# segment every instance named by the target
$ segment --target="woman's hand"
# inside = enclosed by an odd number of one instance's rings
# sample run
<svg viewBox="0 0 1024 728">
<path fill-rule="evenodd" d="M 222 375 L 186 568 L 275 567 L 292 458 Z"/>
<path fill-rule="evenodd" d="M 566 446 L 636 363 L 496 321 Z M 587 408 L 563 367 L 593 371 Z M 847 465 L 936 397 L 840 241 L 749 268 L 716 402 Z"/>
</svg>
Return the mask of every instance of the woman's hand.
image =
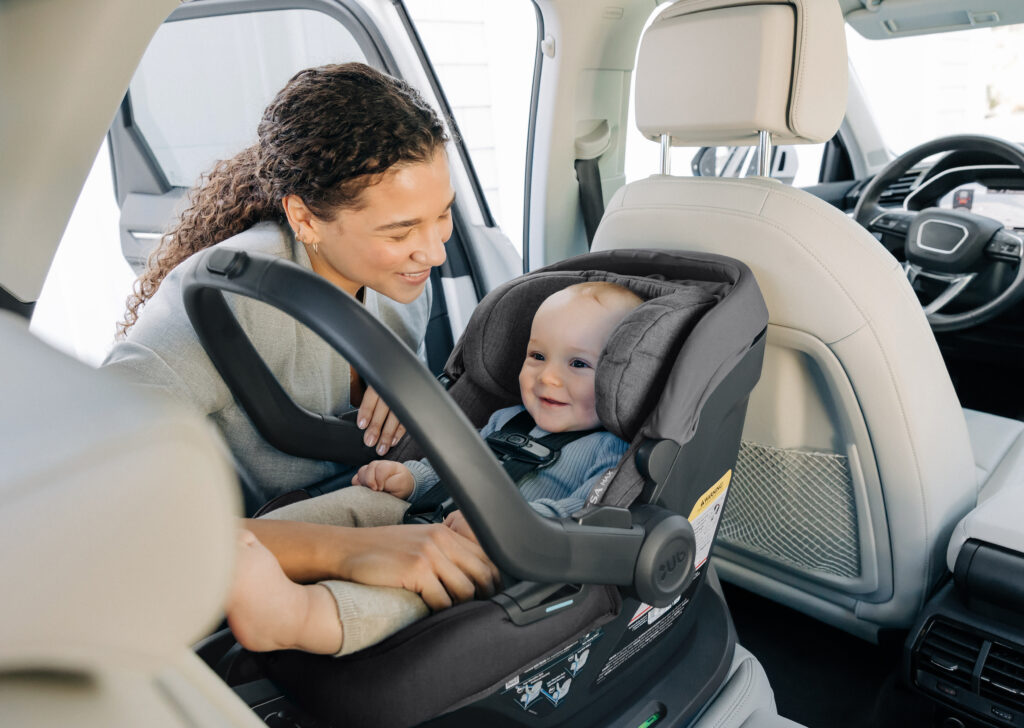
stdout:
<svg viewBox="0 0 1024 728">
<path fill-rule="evenodd" d="M 382 491 L 404 500 L 408 498 L 415 486 L 415 481 L 412 473 L 405 465 L 392 461 L 380 460 L 371 462 L 361 467 L 351 481 L 352 485 L 361 485 L 376 491 Z"/>
<path fill-rule="evenodd" d="M 456 510 L 449 514 L 444 520 L 444 524 L 447 528 L 479 545 L 479 541 L 460 510 Z"/>
<path fill-rule="evenodd" d="M 474 598 L 492 596 L 500 579 L 497 569 L 478 545 L 440 524 L 351 528 L 299 522 L 252 518 L 243 523 L 276 557 L 288 578 L 299 583 L 309 583 L 330 579 L 342 579 L 370 585 L 402 587 L 420 594 L 429 607 L 435 610 Z"/>
<path fill-rule="evenodd" d="M 429 525 L 407 525 L 354 529 L 356 533 L 341 558 L 338 571 L 341 578 L 370 585 L 397 586 L 419 593 L 428 606 L 435 611 L 478 597 L 491 597 L 500 579 L 498 572 L 479 546 L 442 525 Z"/>
<path fill-rule="evenodd" d="M 357 417 L 357 424 L 359 428 L 365 430 L 364 442 L 367 447 L 376 447 L 377 454 L 382 456 L 399 441 L 406 431 L 390 408 L 379 396 L 372 387 L 367 387 L 360 404 Z"/>
</svg>

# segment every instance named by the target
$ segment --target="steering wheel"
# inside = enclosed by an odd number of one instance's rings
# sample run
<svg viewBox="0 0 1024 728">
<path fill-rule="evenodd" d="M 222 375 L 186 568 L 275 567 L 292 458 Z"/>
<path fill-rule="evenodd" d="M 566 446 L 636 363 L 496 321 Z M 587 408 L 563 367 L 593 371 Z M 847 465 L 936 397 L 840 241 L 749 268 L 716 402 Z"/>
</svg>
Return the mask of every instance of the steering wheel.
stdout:
<svg viewBox="0 0 1024 728">
<path fill-rule="evenodd" d="M 1024 266 L 1021 261 L 1024 242 L 1020 234 L 1007 230 L 997 220 L 962 209 L 946 210 L 932 207 L 919 211 L 887 209 L 879 205 L 880 196 L 889 185 L 923 159 L 940 152 L 955 151 L 980 152 L 998 156 L 1024 171 L 1024 148 L 1009 141 L 983 135 L 954 135 L 937 139 L 918 146 L 899 156 L 877 174 L 862 192 L 854 212 L 854 219 L 870 231 L 904 237 L 906 260 L 904 268 L 911 283 L 922 277 L 942 282 L 946 287 L 923 309 L 932 328 L 936 332 L 960 330 L 980 324 L 1005 311 L 1024 297 Z M 958 313 L 944 314 L 939 311 L 965 290 L 975 278 L 1000 261 L 1016 265 L 1016 275 L 1007 287 L 982 305 Z"/>
</svg>

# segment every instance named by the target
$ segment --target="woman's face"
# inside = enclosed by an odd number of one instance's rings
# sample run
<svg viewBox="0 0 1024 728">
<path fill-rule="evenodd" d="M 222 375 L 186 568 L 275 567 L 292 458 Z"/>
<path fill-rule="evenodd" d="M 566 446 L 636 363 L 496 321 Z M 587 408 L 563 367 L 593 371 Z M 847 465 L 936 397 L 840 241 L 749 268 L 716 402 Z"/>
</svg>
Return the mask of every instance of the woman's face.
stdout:
<svg viewBox="0 0 1024 728">
<path fill-rule="evenodd" d="M 320 252 L 309 249 L 314 270 L 353 295 L 364 285 L 400 303 L 409 303 L 421 295 L 432 269 L 446 260 L 444 245 L 452 234 L 453 227 L 451 209 L 455 195 L 451 184 L 446 153 L 439 149 L 430 161 L 396 166 L 388 170 L 381 181 L 366 188 L 360 196 L 360 209 L 342 209 L 331 222 L 313 218 L 310 222 Z"/>
</svg>

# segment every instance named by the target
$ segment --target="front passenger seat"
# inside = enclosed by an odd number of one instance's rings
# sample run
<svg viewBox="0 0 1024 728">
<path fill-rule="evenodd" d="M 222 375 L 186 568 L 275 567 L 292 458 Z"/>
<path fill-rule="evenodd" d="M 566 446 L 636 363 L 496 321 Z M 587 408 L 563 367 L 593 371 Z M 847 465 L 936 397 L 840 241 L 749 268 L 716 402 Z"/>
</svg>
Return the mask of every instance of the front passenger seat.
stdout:
<svg viewBox="0 0 1024 728">
<path fill-rule="evenodd" d="M 753 271 L 771 312 L 763 373 L 750 401 L 740 454 L 716 552 L 722 577 L 869 640 L 881 629 L 908 627 L 945 569 L 944 553 L 954 524 L 975 504 L 978 485 L 966 423 L 932 333 L 899 263 L 865 230 L 835 208 L 809 194 L 764 177 L 737 179 L 678 178 L 662 174 L 624 186 L 611 200 L 594 240 L 594 249 L 659 247 L 718 253 L 744 261 Z M 647 29 L 639 46 L 636 83 L 636 124 L 648 138 L 683 146 L 754 145 L 763 135 L 780 144 L 819 143 L 833 137 L 843 117 L 848 84 L 844 24 L 838 3 L 818 0 L 684 0 L 665 8 Z"/>
<path fill-rule="evenodd" d="M 0 562 L 0 723 L 12 726 L 78 726 L 99 728 L 144 726 L 189 727 L 259 726 L 263 723 L 187 646 L 216 624 L 230 579 L 240 501 L 232 469 L 210 424 L 170 402 L 149 398 L 105 372 L 95 370 L 49 348 L 27 331 L 27 322 L 0 311 L 0 337 L 5 353 L 0 359 L 0 550 L 5 556 Z"/>
</svg>

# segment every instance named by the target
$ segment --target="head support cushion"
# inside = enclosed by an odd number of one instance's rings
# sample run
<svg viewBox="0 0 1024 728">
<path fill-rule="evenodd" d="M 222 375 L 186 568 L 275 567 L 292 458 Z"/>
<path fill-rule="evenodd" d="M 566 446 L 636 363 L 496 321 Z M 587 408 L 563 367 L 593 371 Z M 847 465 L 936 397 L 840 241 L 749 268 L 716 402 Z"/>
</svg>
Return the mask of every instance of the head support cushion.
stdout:
<svg viewBox="0 0 1024 728">
<path fill-rule="evenodd" d="M 567 286 L 586 281 L 608 281 L 628 287 L 646 301 L 628 314 L 613 331 L 601 354 L 596 372 L 597 412 L 604 426 L 610 431 L 628 441 L 633 439 L 659 396 L 666 377 L 686 336 L 702 315 L 717 302 L 727 284 L 692 281 L 670 281 L 654 277 L 620 274 L 599 270 L 559 271 L 539 271 L 499 287 L 481 302 L 474 313 L 452 360 L 461 360 L 465 375 L 506 404 L 521 403 L 518 376 L 524 360 L 533 316 L 545 298 Z"/>
<path fill-rule="evenodd" d="M 669 133 L 675 146 L 757 145 L 759 130 L 770 131 L 776 144 L 819 143 L 833 137 L 845 113 L 847 94 L 847 64 L 844 23 L 838 2 L 817 0 L 681 0 L 666 8 L 650 25 L 640 43 L 636 74 L 636 124 L 650 140 Z"/>
</svg>

